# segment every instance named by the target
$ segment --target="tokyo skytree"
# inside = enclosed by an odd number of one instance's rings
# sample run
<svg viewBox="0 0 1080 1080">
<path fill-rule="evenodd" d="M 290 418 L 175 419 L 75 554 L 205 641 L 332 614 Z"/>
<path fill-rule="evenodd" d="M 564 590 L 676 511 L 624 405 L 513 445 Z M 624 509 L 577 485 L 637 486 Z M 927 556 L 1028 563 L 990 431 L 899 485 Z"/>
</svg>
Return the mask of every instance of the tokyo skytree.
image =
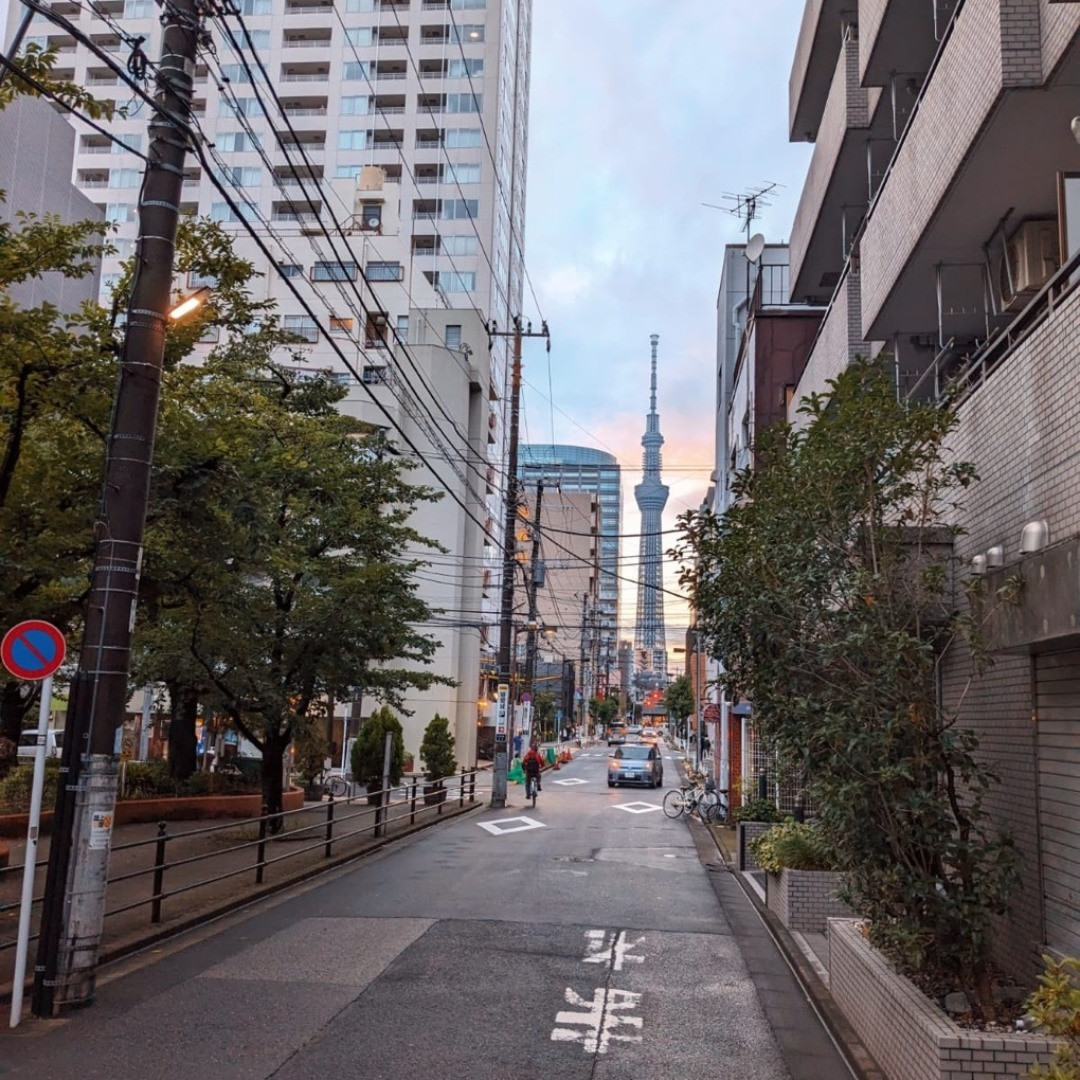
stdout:
<svg viewBox="0 0 1080 1080">
<path fill-rule="evenodd" d="M 670 491 L 661 481 L 661 450 L 664 440 L 660 432 L 657 408 L 657 348 L 659 336 L 654 333 L 651 337 L 651 379 L 650 406 L 645 433 L 642 438 L 643 452 L 643 480 L 634 489 L 635 499 L 641 515 L 638 595 L 634 643 L 637 673 L 636 683 L 640 690 L 663 688 L 667 686 L 667 660 L 663 605 L 662 554 L 662 514 Z"/>
</svg>

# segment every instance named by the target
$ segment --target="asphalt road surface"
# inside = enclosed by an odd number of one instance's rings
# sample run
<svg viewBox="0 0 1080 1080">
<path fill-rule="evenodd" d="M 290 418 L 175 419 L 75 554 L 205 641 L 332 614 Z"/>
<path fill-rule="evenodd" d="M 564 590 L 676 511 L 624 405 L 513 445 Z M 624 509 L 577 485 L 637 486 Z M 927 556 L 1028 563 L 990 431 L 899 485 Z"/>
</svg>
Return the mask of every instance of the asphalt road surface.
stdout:
<svg viewBox="0 0 1080 1080">
<path fill-rule="evenodd" d="M 331 1079 L 389 1080 L 634 1080 L 638 1078 L 841 1079 L 849 1075 L 773 949 L 746 899 L 725 869 L 702 856 L 687 822 L 669 820 L 660 809 L 663 791 L 606 787 L 606 748 L 596 746 L 545 779 L 536 809 L 526 807 L 522 787 L 512 785 L 507 809 L 481 811 L 420 834 L 384 852 L 103 972 L 95 1004 L 57 1021 L 28 1021 L 15 1033 L 0 1036 L 0 1076 L 127 1080 Z M 676 763 L 665 749 L 665 788 L 677 785 Z"/>
</svg>

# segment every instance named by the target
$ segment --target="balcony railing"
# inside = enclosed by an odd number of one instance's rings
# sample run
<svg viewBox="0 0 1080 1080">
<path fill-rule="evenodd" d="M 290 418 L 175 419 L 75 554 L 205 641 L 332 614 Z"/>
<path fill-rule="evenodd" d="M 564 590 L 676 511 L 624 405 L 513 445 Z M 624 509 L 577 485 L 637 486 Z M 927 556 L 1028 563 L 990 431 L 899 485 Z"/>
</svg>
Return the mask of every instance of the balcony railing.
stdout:
<svg viewBox="0 0 1080 1080">
<path fill-rule="evenodd" d="M 331 46 L 332 42 L 332 38 L 328 37 L 324 39 L 287 39 L 283 40 L 282 44 L 284 48 L 326 48 Z"/>
<path fill-rule="evenodd" d="M 281 77 L 281 81 L 286 82 L 326 82 L 329 78 L 329 72 L 321 73 L 284 73 Z"/>
<path fill-rule="evenodd" d="M 283 111 L 285 116 L 289 117 L 316 116 L 323 116 L 327 115 L 327 106 L 311 107 L 293 108 L 285 107 Z"/>
</svg>

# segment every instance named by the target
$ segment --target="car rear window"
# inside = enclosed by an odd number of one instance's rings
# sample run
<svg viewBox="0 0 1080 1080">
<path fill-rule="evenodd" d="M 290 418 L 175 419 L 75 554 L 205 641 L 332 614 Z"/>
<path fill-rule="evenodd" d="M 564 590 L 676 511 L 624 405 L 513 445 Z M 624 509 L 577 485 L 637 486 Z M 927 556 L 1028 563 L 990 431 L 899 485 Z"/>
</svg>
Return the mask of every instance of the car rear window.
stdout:
<svg viewBox="0 0 1080 1080">
<path fill-rule="evenodd" d="M 644 745 L 627 745 L 615 751 L 614 757 L 622 759 L 639 760 L 645 760 L 649 758 L 651 753 L 651 748 Z"/>
</svg>

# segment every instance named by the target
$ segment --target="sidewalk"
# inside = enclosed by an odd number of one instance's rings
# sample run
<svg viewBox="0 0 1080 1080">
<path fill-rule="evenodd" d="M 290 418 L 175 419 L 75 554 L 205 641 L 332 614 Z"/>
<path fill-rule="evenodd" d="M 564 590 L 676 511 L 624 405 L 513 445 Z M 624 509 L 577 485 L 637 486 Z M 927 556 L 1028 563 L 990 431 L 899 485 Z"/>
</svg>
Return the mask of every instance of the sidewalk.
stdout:
<svg viewBox="0 0 1080 1080">
<path fill-rule="evenodd" d="M 851 1065 L 864 1080 L 885 1080 L 885 1077 L 829 993 L 829 945 L 827 935 L 789 930 L 766 905 L 764 874 L 760 872 L 739 871 L 736 847 L 736 829 L 721 825 L 705 825 L 726 868 L 750 900 L 773 940 L 787 960 L 824 1025 Z"/>
<path fill-rule="evenodd" d="M 474 802 L 459 805 L 456 793 L 441 804 L 425 806 L 422 797 L 416 802 L 414 822 L 408 800 L 396 800 L 379 836 L 373 835 L 373 815 L 364 798 L 309 803 L 288 817 L 282 834 L 266 838 L 262 883 L 257 883 L 258 825 L 232 820 L 169 822 L 164 829 L 166 867 L 162 873 L 160 922 L 151 921 L 155 863 L 160 833 L 156 823 L 121 825 L 113 829 L 101 962 L 112 960 L 378 849 L 392 841 L 485 805 L 489 796 L 489 774 L 478 775 Z M 0 903 L 14 905 L 0 914 L 0 945 L 11 945 L 0 952 L 0 1000 L 10 1001 L 26 838 L 11 840 L 11 866 L 0 874 Z M 38 845 L 28 969 L 32 972 L 50 839 L 43 835 Z M 328 817 L 332 813 L 329 831 L 332 841 L 327 855 Z"/>
</svg>

